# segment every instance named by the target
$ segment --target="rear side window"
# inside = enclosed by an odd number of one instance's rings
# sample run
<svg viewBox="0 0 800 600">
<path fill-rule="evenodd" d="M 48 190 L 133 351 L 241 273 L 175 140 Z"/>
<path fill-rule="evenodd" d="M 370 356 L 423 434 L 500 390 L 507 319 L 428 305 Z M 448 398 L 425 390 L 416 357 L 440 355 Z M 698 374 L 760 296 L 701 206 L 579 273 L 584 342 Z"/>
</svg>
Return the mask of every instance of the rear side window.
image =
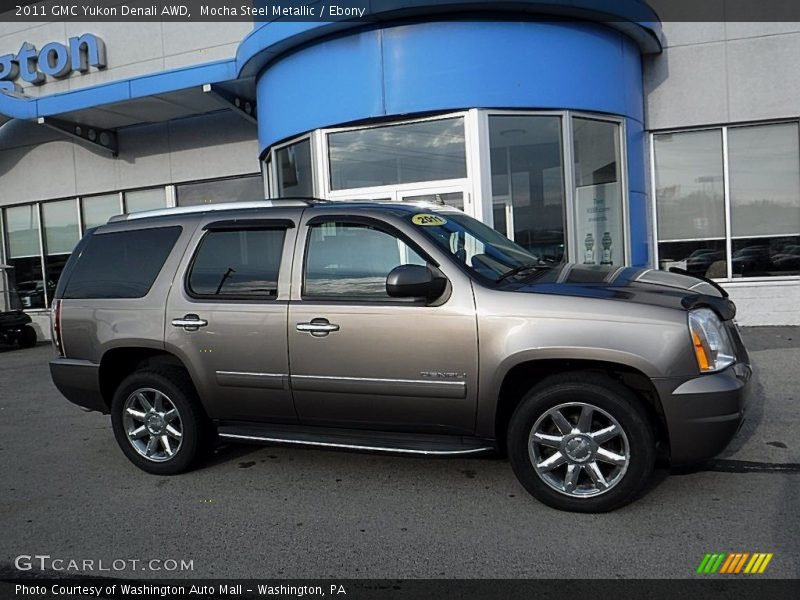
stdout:
<svg viewBox="0 0 800 600">
<path fill-rule="evenodd" d="M 285 235 L 285 228 L 268 229 L 227 230 L 209 231 L 202 240 L 193 262 L 187 283 L 189 293 L 194 297 L 218 299 L 273 299 L 277 297 L 278 277 Z"/>
<path fill-rule="evenodd" d="M 181 233 L 181 227 L 176 226 L 97 234 L 91 237 L 82 252 L 68 280 L 63 298 L 81 299 L 140 298 L 145 296 L 149 291 Z"/>
</svg>

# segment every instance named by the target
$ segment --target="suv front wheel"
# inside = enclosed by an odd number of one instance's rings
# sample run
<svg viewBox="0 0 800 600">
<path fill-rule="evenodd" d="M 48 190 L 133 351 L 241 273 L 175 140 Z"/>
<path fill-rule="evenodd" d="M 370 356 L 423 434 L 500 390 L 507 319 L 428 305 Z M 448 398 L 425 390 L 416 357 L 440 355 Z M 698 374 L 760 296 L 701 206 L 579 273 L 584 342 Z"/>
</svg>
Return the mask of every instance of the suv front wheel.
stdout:
<svg viewBox="0 0 800 600">
<path fill-rule="evenodd" d="M 635 499 L 647 483 L 652 473 L 655 459 L 655 440 L 649 419 L 640 401 L 629 389 L 608 377 L 589 373 L 566 373 L 548 378 L 532 389 L 522 400 L 512 416 L 508 432 L 509 457 L 515 474 L 530 493 L 545 504 L 563 510 L 582 512 L 602 512 L 615 509 Z"/>
<path fill-rule="evenodd" d="M 124 379 L 115 392 L 111 408 L 112 426 L 117 441 L 127 458 L 141 469 L 150 473 L 164 475 L 178 474 L 188 469 L 196 463 L 210 443 L 209 426 L 188 376 L 179 369 L 154 369 L 137 371 Z"/>
</svg>

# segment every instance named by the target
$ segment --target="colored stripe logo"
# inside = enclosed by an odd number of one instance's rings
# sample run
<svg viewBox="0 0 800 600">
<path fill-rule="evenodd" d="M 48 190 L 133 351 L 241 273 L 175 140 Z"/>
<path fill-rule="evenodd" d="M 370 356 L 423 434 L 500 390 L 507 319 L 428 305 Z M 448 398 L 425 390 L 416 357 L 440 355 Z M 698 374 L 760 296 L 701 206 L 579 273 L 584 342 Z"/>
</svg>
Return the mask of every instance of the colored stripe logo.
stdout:
<svg viewBox="0 0 800 600">
<path fill-rule="evenodd" d="M 697 574 L 763 574 L 773 557 L 773 553 L 754 553 L 741 552 L 737 553 L 706 553 L 696 571 Z"/>
</svg>

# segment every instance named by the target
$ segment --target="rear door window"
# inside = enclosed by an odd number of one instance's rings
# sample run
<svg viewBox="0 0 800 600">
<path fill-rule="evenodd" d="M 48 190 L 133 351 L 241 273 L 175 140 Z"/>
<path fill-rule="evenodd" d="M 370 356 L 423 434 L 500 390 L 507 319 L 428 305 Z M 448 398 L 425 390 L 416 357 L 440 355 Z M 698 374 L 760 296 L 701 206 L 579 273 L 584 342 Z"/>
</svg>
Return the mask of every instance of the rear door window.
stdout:
<svg viewBox="0 0 800 600">
<path fill-rule="evenodd" d="M 181 233 L 181 226 L 165 227 L 95 234 L 90 237 L 69 276 L 63 297 L 69 299 L 82 299 L 141 298 L 147 295 Z"/>
<path fill-rule="evenodd" d="M 188 292 L 192 297 L 210 299 L 273 299 L 277 297 L 278 279 L 286 229 L 281 228 L 209 231 L 202 240 L 193 262 L 187 283 Z"/>
</svg>

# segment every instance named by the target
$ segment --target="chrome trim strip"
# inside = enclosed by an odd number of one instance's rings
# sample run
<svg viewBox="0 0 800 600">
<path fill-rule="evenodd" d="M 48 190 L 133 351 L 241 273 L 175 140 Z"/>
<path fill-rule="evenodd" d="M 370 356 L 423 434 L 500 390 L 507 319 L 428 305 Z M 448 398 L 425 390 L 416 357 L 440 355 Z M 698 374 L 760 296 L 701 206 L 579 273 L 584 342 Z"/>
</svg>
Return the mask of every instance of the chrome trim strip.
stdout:
<svg viewBox="0 0 800 600">
<path fill-rule="evenodd" d="M 223 438 L 250 441 L 272 442 L 279 443 L 320 447 L 329 447 L 367 451 L 375 451 L 393 453 L 424 455 L 462 455 L 486 452 L 494 450 L 494 448 L 490 446 L 464 450 L 420 450 L 373 446 L 366 446 L 351 444 L 298 440 L 294 439 L 254 436 L 224 433 L 218 433 L 219 437 Z"/>
<path fill-rule="evenodd" d="M 289 378 L 288 374 L 282 374 L 251 372 L 216 371 L 216 380 L 218 385 L 226 387 L 238 387 L 283 390 L 288 389 L 288 384 Z"/>
<path fill-rule="evenodd" d="M 226 371 L 216 371 L 216 375 L 236 375 L 258 377 L 274 378 L 275 377 L 285 377 L 289 375 L 285 374 L 266 373 L 258 372 L 248 372 Z"/>
<path fill-rule="evenodd" d="M 303 375 L 291 375 L 292 379 L 311 380 L 327 380 L 351 382 L 382 383 L 434 384 L 437 385 L 451 385 L 463 387 L 467 384 L 463 381 L 444 381 L 433 379 L 423 379 L 419 380 L 403 379 L 362 378 L 358 377 L 324 376 Z"/>
<path fill-rule="evenodd" d="M 465 381 L 451 381 L 435 379 L 426 380 L 422 379 L 415 380 L 348 377 L 304 375 L 290 375 L 291 385 L 294 391 L 351 394 L 361 394 L 377 396 L 422 397 L 457 399 L 464 399 L 467 394 L 467 386 Z"/>
</svg>

